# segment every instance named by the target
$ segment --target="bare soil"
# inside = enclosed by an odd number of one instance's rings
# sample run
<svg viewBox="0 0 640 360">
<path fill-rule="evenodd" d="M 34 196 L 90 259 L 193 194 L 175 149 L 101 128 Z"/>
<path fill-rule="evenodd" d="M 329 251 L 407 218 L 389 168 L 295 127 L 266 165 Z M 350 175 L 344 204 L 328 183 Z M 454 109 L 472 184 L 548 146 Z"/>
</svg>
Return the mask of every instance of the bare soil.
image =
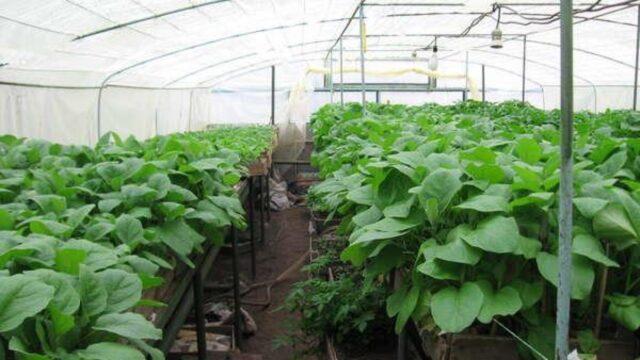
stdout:
<svg viewBox="0 0 640 360">
<path fill-rule="evenodd" d="M 306 254 L 309 247 L 308 235 L 309 214 L 307 208 L 294 208 L 279 212 L 272 212 L 270 223 L 265 226 L 265 244 L 258 243 L 256 254 L 257 275 L 255 280 L 251 279 L 251 257 L 248 251 L 240 255 L 240 269 L 242 281 L 247 284 L 257 283 L 276 279 Z M 278 310 L 293 284 L 303 279 L 303 275 L 297 270 L 292 272 L 286 279 L 273 286 L 271 290 L 271 304 L 267 307 L 247 305 L 242 305 L 252 316 L 257 324 L 258 330 L 256 334 L 243 340 L 241 349 L 243 353 L 260 354 L 264 360 L 291 360 L 295 351 L 292 347 L 275 347 L 275 340 L 286 334 L 287 330 L 286 324 L 292 320 L 295 315 L 283 310 Z M 216 263 L 210 279 L 222 279 L 231 277 L 231 259 L 229 255 L 222 255 Z M 266 291 L 263 287 L 245 295 L 244 300 L 254 300 L 261 301 L 266 299 Z M 259 239 L 259 225 L 256 223 L 256 238 Z M 256 221 L 260 216 L 256 211 Z M 243 234 L 247 239 L 249 235 Z"/>
<path fill-rule="evenodd" d="M 242 281 L 246 284 L 258 283 L 275 279 L 306 255 L 309 248 L 309 236 L 308 232 L 310 216 L 308 208 L 293 208 L 279 212 L 272 212 L 271 221 L 265 228 L 265 243 L 257 245 L 257 275 L 255 280 L 251 279 L 251 257 L 248 251 L 240 255 L 240 268 Z M 276 340 L 287 333 L 289 327 L 285 325 L 297 316 L 284 310 L 278 310 L 294 283 L 304 279 L 307 275 L 297 270 L 289 274 L 287 278 L 273 287 L 271 291 L 271 303 L 267 308 L 243 304 L 243 308 L 251 314 L 257 324 L 258 330 L 256 334 L 243 340 L 241 349 L 243 353 L 259 355 L 265 360 L 289 360 L 294 359 L 295 352 L 302 349 L 302 343 L 296 349 L 287 346 L 278 348 L 274 346 Z M 231 257 L 226 254 L 220 256 L 215 264 L 210 279 L 226 279 L 230 283 L 231 269 Z M 256 300 L 261 301 L 266 298 L 266 290 L 262 288 L 245 295 L 244 300 Z M 394 359 L 393 354 L 386 354 L 377 353 L 363 356 L 357 359 L 377 360 Z M 259 225 L 256 224 L 256 235 L 259 240 Z M 317 360 L 317 357 L 306 357 L 310 360 Z M 256 211 L 255 219 L 259 219 L 259 215 Z M 240 236 L 248 238 L 247 233 Z"/>
</svg>

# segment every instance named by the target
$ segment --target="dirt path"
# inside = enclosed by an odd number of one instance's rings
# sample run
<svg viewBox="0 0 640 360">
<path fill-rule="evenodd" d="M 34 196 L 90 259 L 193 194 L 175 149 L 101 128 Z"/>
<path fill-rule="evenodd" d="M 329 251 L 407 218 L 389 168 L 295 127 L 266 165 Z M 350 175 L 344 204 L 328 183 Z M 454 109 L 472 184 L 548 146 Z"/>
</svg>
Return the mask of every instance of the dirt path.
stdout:
<svg viewBox="0 0 640 360">
<path fill-rule="evenodd" d="M 308 251 L 308 234 L 309 214 L 307 208 L 295 208 L 279 212 L 272 212 L 271 224 L 267 225 L 265 233 L 266 239 L 265 244 L 258 244 L 257 253 L 257 276 L 255 282 L 261 282 L 275 279 L 300 259 Z M 285 311 L 276 311 L 282 304 L 292 285 L 303 278 L 299 271 L 295 271 L 289 277 L 272 288 L 271 295 L 271 305 L 266 308 L 245 305 L 244 308 L 250 312 L 257 324 L 258 332 L 254 336 L 243 339 L 242 352 L 252 354 L 260 354 L 264 360 L 289 360 L 293 358 L 294 349 L 287 347 L 274 348 L 274 341 L 279 337 L 285 334 L 287 330 L 286 323 L 296 316 Z M 230 276 L 231 263 L 230 256 L 222 256 L 216 264 L 212 279 Z M 241 255 L 240 267 L 241 277 L 246 283 L 252 283 L 251 274 L 250 254 L 248 252 Z M 266 293 L 263 288 L 246 295 L 246 299 L 264 300 Z"/>
<path fill-rule="evenodd" d="M 266 244 L 259 248 L 257 265 L 258 273 L 256 281 L 264 281 L 276 278 L 300 259 L 308 251 L 308 231 L 309 217 L 307 208 L 295 208 L 272 214 L 271 225 L 266 233 L 267 239 Z M 292 285 L 302 279 L 303 274 L 296 270 L 288 279 L 275 286 L 271 291 L 272 301 L 271 306 L 265 309 L 253 307 L 249 308 L 258 326 L 258 333 L 245 341 L 244 348 L 246 352 L 262 354 L 264 360 L 277 360 L 292 359 L 294 350 L 290 348 L 274 348 L 274 341 L 280 336 L 284 335 L 287 330 L 285 324 L 295 316 L 285 311 L 276 311 L 282 304 Z M 260 291 L 253 295 L 262 299 L 265 295 L 265 291 Z M 244 269 L 250 269 L 248 261 Z"/>
</svg>

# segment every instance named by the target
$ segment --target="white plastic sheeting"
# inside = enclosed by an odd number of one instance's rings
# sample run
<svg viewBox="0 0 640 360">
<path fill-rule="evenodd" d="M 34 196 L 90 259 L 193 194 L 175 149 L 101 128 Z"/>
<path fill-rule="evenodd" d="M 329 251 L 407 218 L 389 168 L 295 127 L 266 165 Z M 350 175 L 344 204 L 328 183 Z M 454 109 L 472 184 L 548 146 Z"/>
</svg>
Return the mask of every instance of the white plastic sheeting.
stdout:
<svg viewBox="0 0 640 360">
<path fill-rule="evenodd" d="M 198 129 L 215 122 L 268 122 L 270 117 L 270 65 L 277 65 L 277 121 L 292 122 L 291 108 L 299 105 L 288 103 L 290 88 L 300 81 L 309 67 L 322 67 L 331 47 L 335 78 L 338 70 L 338 47 L 334 45 L 344 30 L 344 67 L 360 66 L 358 19 L 346 27 L 362 0 L 0 0 L 0 132 L 39 137 L 61 142 L 94 143 L 99 135 L 111 130 L 144 138 L 157 134 Z M 553 108 L 559 105 L 559 25 L 555 16 L 560 8 L 550 0 L 502 0 L 500 18 L 505 40 L 503 50 L 490 49 L 488 34 L 495 28 L 498 15 L 489 0 L 366 0 L 364 7 L 367 37 L 366 68 L 384 72 L 414 66 L 426 68 L 434 38 L 438 34 L 440 71 L 454 74 L 467 73 L 479 83 L 483 64 L 486 71 L 486 99 L 492 101 L 521 98 L 524 35 L 527 39 L 525 88 L 527 101 L 544 108 Z M 609 0 L 575 1 L 575 62 L 576 108 L 598 111 L 608 108 L 632 107 L 636 32 L 639 1 Z M 456 93 L 381 93 L 380 100 L 418 103 L 424 101 L 452 102 L 458 100 Z M 367 77 L 369 82 L 425 82 L 421 75 L 404 75 L 394 79 Z M 326 93 L 312 93 L 307 102 L 311 111 L 329 98 Z M 442 80 L 439 87 L 462 87 L 465 81 Z M 322 87 L 320 75 L 307 80 L 312 87 Z M 345 82 L 359 82 L 359 74 L 345 74 Z M 359 93 L 345 94 L 347 100 L 359 100 Z"/>
</svg>

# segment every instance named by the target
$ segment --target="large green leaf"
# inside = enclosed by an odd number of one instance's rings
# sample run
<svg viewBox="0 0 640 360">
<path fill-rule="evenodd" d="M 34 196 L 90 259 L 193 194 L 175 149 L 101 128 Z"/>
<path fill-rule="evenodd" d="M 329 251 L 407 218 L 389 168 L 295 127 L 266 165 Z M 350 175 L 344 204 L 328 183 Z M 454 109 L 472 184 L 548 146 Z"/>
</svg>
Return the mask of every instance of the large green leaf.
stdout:
<svg viewBox="0 0 640 360">
<path fill-rule="evenodd" d="M 435 246 L 431 250 L 435 258 L 447 261 L 452 262 L 474 265 L 478 263 L 482 256 L 482 251 L 476 248 L 470 246 L 461 238 L 465 235 L 473 231 L 468 225 L 464 224 L 458 226 L 450 231 L 447 235 L 447 244 Z"/>
<path fill-rule="evenodd" d="M 97 275 L 85 266 L 81 266 L 80 269 L 78 281 L 78 293 L 80 294 L 82 311 L 86 316 L 91 317 L 100 314 L 106 309 L 108 296 L 106 288 Z"/>
<path fill-rule="evenodd" d="M 402 232 L 408 230 L 417 226 L 422 223 L 417 219 L 409 219 L 384 218 L 380 220 L 365 227 L 367 230 L 371 230 L 387 232 Z"/>
<path fill-rule="evenodd" d="M 453 198 L 462 187 L 462 184 L 460 180 L 460 171 L 456 170 L 438 169 L 427 176 L 422 185 L 421 196 L 425 197 L 425 199 L 434 198 L 438 200 L 438 207 L 440 211 L 446 209 Z"/>
<path fill-rule="evenodd" d="M 475 230 L 467 234 L 463 234 L 462 238 L 470 245 L 489 252 L 500 253 L 513 253 L 517 251 L 519 244 L 519 240 L 520 236 L 517 223 L 513 217 L 494 216 L 481 222 Z"/>
<path fill-rule="evenodd" d="M 374 194 L 373 189 L 371 185 L 366 185 L 355 189 L 348 192 L 346 198 L 351 201 L 357 204 L 370 206 L 374 204 Z"/>
<path fill-rule="evenodd" d="M 15 275 L 7 277 L 0 277 L 0 311 L 0 332 L 6 332 L 14 329 L 21 325 L 24 320 L 37 314 L 44 309 L 54 297 L 54 288 L 35 278 L 23 275 Z"/>
<path fill-rule="evenodd" d="M 449 280 L 458 281 L 461 279 L 463 270 L 463 265 L 457 263 L 449 262 L 441 260 L 434 258 L 430 258 L 415 268 L 420 272 L 432 278 L 440 280 Z"/>
<path fill-rule="evenodd" d="M 421 291 L 420 287 L 416 286 L 412 286 L 403 299 L 399 309 L 396 321 L 395 328 L 396 333 L 400 334 L 404 329 L 406 323 L 413 313 L 416 307 L 419 296 Z"/>
<path fill-rule="evenodd" d="M 8 210 L 0 208 L 0 231 L 7 230 L 12 230 L 15 222 L 15 220 L 13 216 Z"/>
<path fill-rule="evenodd" d="M 517 179 L 513 182 L 512 187 L 515 190 L 526 190 L 534 192 L 541 192 L 543 180 L 538 172 L 535 171 L 528 167 L 522 166 L 514 166 L 513 169 L 517 175 Z"/>
<path fill-rule="evenodd" d="M 142 315 L 133 313 L 116 313 L 114 314 L 106 314 L 98 318 L 95 323 L 92 329 L 104 331 L 122 336 L 126 338 L 150 340 L 159 340 L 162 336 L 162 331 L 154 327 L 152 323 L 145 319 Z"/>
<path fill-rule="evenodd" d="M 537 255 L 540 251 L 542 249 L 542 245 L 540 241 L 531 238 L 520 236 L 518 239 L 518 246 L 514 253 L 514 254 L 523 256 L 526 259 L 535 259 Z"/>
<path fill-rule="evenodd" d="M 466 282 L 459 288 L 451 286 L 445 288 L 434 294 L 431 300 L 431 311 L 435 322 L 442 332 L 449 333 L 456 333 L 460 332 L 471 325 L 480 313 L 483 303 L 483 293 L 478 285 L 472 282 Z"/>
<path fill-rule="evenodd" d="M 507 212 L 509 208 L 508 203 L 503 197 L 491 195 L 477 195 L 456 206 L 457 208 L 474 210 L 480 212 Z"/>
<path fill-rule="evenodd" d="M 594 261 L 609 267 L 619 267 L 619 264 L 607 257 L 599 240 L 588 234 L 579 234 L 574 237 L 572 251 L 576 254 L 581 255 Z"/>
<path fill-rule="evenodd" d="M 375 206 L 372 206 L 366 210 L 362 211 L 354 216 L 353 216 L 352 220 L 357 226 L 362 227 L 376 222 L 382 218 L 383 213 Z"/>
<path fill-rule="evenodd" d="M 101 221 L 100 221 L 91 225 L 87 230 L 85 234 L 87 239 L 94 241 L 100 240 L 101 239 L 115 230 L 115 226 L 113 224 Z"/>
<path fill-rule="evenodd" d="M 534 305 L 541 299 L 543 292 L 543 285 L 542 281 L 538 281 L 530 283 L 524 281 L 520 279 L 516 279 L 508 285 L 508 286 L 517 290 L 520 296 L 523 305 L 521 309 L 529 309 Z"/>
<path fill-rule="evenodd" d="M 143 229 L 142 224 L 139 220 L 129 215 L 123 214 L 116 220 L 115 227 L 115 231 L 117 236 L 119 240 L 126 244 L 130 246 L 135 246 L 139 242 L 142 237 L 143 233 Z"/>
<path fill-rule="evenodd" d="M 55 265 L 55 269 L 58 271 L 74 275 L 78 275 L 80 265 L 86 260 L 87 254 L 84 250 L 80 249 L 64 248 L 59 248 L 56 250 Z"/>
<path fill-rule="evenodd" d="M 57 310 L 64 314 L 70 315 L 76 312 L 80 305 L 80 296 L 74 287 L 74 277 L 48 269 L 39 269 L 30 271 L 24 273 L 25 275 L 34 277 L 38 279 L 42 282 L 54 288 L 54 294 L 51 303 Z"/>
<path fill-rule="evenodd" d="M 41 234 L 59 237 L 68 237 L 73 229 L 69 226 L 65 224 L 61 223 L 57 221 L 40 219 L 34 219 L 29 222 L 29 228 L 32 233 Z"/>
<path fill-rule="evenodd" d="M 142 282 L 138 276 L 119 269 L 108 269 L 96 274 L 105 288 L 107 294 L 106 307 L 105 311 L 114 313 L 124 311 L 131 308 L 141 299 L 142 293 Z"/>
<path fill-rule="evenodd" d="M 81 262 L 95 271 L 103 269 L 117 264 L 118 260 L 118 256 L 112 249 L 93 242 L 81 239 L 73 239 L 64 243 L 62 248 L 67 249 L 75 249 L 84 251 L 87 257 Z"/>
<path fill-rule="evenodd" d="M 588 197 L 579 197 L 573 199 L 573 203 L 581 214 L 587 218 L 591 219 L 601 210 L 608 204 L 608 201 L 601 199 Z"/>
<path fill-rule="evenodd" d="M 523 305 L 518 291 L 510 286 L 506 286 L 496 291 L 495 292 L 490 282 L 484 280 L 476 282 L 483 294 L 483 302 L 481 310 L 478 316 L 478 320 L 486 324 L 490 323 L 495 316 L 504 316 L 513 315 L 521 309 Z"/>
<path fill-rule="evenodd" d="M 607 177 L 611 177 L 621 169 L 625 164 L 627 160 L 627 151 L 620 151 L 610 157 L 603 163 L 599 166 L 598 170 L 603 176 Z"/>
<path fill-rule="evenodd" d="M 585 299 L 590 294 L 593 284 L 595 276 L 595 272 L 591 263 L 588 259 L 578 255 L 572 255 L 571 294 L 571 298 L 579 300 Z M 557 287 L 559 274 L 558 270 L 559 266 L 558 261 L 558 256 L 544 252 L 540 252 L 536 258 L 536 262 L 540 273 L 545 279 Z"/>
<path fill-rule="evenodd" d="M 66 200 L 64 197 L 57 195 L 35 195 L 30 198 L 41 208 L 44 213 L 52 212 L 56 214 L 62 214 L 66 210 L 67 206 Z"/>
<path fill-rule="evenodd" d="M 619 249 L 623 249 L 637 242 L 638 240 L 638 235 L 631 222 L 624 208 L 618 204 L 610 204 L 596 213 L 593 222 L 593 229 L 597 236 L 606 240 L 610 241 Z"/>
<path fill-rule="evenodd" d="M 37 248 L 34 248 L 28 244 L 23 244 L 16 246 L 5 251 L 0 253 L 0 268 L 5 268 L 6 264 L 15 259 L 24 258 L 29 256 L 37 250 Z"/>
<path fill-rule="evenodd" d="M 224 159 L 218 158 L 210 158 L 206 159 L 203 159 L 193 162 L 190 163 L 189 166 L 197 170 L 201 171 L 214 170 L 219 169 L 220 165 L 224 163 L 225 161 Z"/>
<path fill-rule="evenodd" d="M 493 164 L 486 164 L 477 165 L 472 163 L 466 166 L 465 170 L 473 179 L 481 181 L 486 181 L 490 183 L 495 184 L 502 182 L 505 178 L 505 171 L 499 165 Z"/>
<path fill-rule="evenodd" d="M 401 232 L 393 231 L 389 231 L 373 230 L 364 228 L 355 232 L 350 236 L 349 241 L 353 244 L 363 244 L 378 240 L 397 238 L 406 234 L 406 231 Z"/>
<path fill-rule="evenodd" d="M 155 173 L 148 178 L 147 184 L 149 187 L 157 191 L 157 199 L 163 199 L 169 193 L 171 182 L 169 178 L 166 174 L 160 173 Z"/>
<path fill-rule="evenodd" d="M 404 218 L 410 215 L 411 209 L 414 204 L 416 200 L 416 196 L 409 196 L 408 198 L 399 201 L 386 207 L 383 211 L 384 216 L 387 217 Z"/>
<path fill-rule="evenodd" d="M 640 326 L 640 302 L 637 297 L 618 294 L 613 294 L 608 299 L 610 303 L 608 312 L 612 319 L 613 319 L 631 331 L 636 331 Z"/>
<path fill-rule="evenodd" d="M 81 225 L 84 220 L 88 217 L 91 212 L 95 207 L 94 203 L 74 209 L 69 209 L 67 212 L 67 219 L 66 224 L 74 229 Z"/>
<path fill-rule="evenodd" d="M 177 220 L 164 223 L 161 227 L 157 228 L 156 234 L 161 242 L 165 244 L 175 252 L 181 260 L 190 266 L 194 266 L 192 262 L 188 259 L 188 255 L 193 251 L 194 247 L 202 243 L 206 239 L 201 235 L 199 234 L 183 221 L 181 220 Z"/>
<path fill-rule="evenodd" d="M 88 360 L 122 360 L 126 359 L 137 360 L 144 360 L 145 358 L 143 354 L 138 350 L 129 346 L 119 343 L 103 342 L 90 345 L 85 349 L 76 351 L 76 353 L 80 358 Z"/>
<path fill-rule="evenodd" d="M 520 138 L 516 144 L 515 151 L 518 157 L 524 161 L 530 164 L 535 164 L 541 159 L 542 155 L 542 149 L 540 145 L 534 139 L 528 138 Z"/>
<path fill-rule="evenodd" d="M 16 336 L 12 336 L 8 348 L 13 352 L 20 355 L 20 360 L 50 360 L 51 358 L 45 355 L 35 353 L 31 352 L 20 338 Z M 0 359 L 4 360 L 3 358 L 4 352 L 0 355 Z M 3 350 L 1 344 L 0 346 L 0 350 Z"/>
<path fill-rule="evenodd" d="M 53 331 L 56 336 L 61 336 L 67 333 L 72 330 L 76 326 L 75 317 L 72 315 L 66 314 L 58 309 L 55 305 L 49 305 L 48 309 L 51 317 L 51 321 L 53 325 Z"/>
</svg>

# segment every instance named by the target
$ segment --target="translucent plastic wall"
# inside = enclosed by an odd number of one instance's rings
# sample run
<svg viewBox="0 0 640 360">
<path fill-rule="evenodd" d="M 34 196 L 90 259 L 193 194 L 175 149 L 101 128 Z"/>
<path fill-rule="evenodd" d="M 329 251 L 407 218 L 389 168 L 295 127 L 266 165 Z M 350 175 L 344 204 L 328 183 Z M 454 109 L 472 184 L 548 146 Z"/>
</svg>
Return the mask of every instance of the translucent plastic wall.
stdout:
<svg viewBox="0 0 640 360">
<path fill-rule="evenodd" d="M 559 52 L 558 5 L 546 0 L 507 1 L 369 0 L 43 0 L 0 0 L 0 132 L 50 139 L 58 142 L 92 144 L 107 130 L 143 138 L 171 132 L 197 130 L 214 123 L 269 123 L 271 118 L 271 66 L 276 66 L 276 122 L 280 125 L 284 144 L 288 135 L 303 133 L 308 114 L 331 99 L 320 73 L 309 70 L 333 68 L 334 82 L 338 82 L 339 56 L 338 39 L 342 39 L 344 68 L 360 69 L 360 31 L 356 9 L 363 2 L 366 42 L 365 60 L 366 70 L 378 74 L 415 68 L 427 70 L 434 44 L 438 43 L 439 73 L 462 77 L 438 80 L 438 88 L 468 88 L 472 81 L 480 88 L 484 66 L 486 100 L 522 99 L 523 80 L 526 101 L 548 110 L 559 106 Z M 599 111 L 609 108 L 631 108 L 633 103 L 638 7 L 637 1 L 609 0 L 575 2 L 575 108 Z M 462 99 L 460 92 L 388 92 L 368 93 L 368 100 L 418 104 L 427 101 L 450 103 Z M 367 83 L 427 83 L 424 75 L 408 72 L 401 76 L 367 75 Z M 490 34 L 498 24 L 503 33 L 504 48 L 490 49 Z M 356 72 L 344 73 L 344 83 L 359 83 L 360 75 Z M 359 93 L 346 93 L 345 101 L 359 101 Z"/>
</svg>

